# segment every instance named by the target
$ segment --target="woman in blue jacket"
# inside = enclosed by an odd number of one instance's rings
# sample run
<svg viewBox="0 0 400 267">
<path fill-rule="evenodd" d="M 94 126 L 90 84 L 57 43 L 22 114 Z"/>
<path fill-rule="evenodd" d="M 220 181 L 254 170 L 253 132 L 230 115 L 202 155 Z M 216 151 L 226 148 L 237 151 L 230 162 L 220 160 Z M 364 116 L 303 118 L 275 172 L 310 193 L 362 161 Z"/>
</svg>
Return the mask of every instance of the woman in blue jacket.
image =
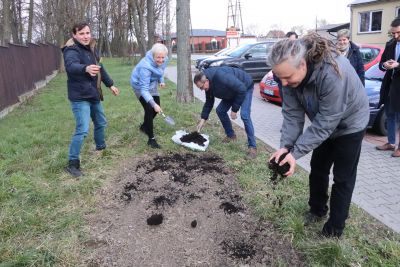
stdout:
<svg viewBox="0 0 400 267">
<path fill-rule="evenodd" d="M 156 141 L 153 130 L 153 120 L 157 113 L 162 112 L 160 105 L 160 99 L 158 89 L 158 85 L 163 89 L 165 86 L 163 74 L 168 62 L 168 56 L 167 58 L 168 51 L 165 45 L 158 43 L 156 43 L 146 54 L 135 67 L 132 72 L 130 82 L 136 96 L 142 105 L 145 113 L 144 116 L 144 121 L 140 126 L 141 131 L 148 135 L 148 145 L 153 148 L 162 148 Z"/>
</svg>

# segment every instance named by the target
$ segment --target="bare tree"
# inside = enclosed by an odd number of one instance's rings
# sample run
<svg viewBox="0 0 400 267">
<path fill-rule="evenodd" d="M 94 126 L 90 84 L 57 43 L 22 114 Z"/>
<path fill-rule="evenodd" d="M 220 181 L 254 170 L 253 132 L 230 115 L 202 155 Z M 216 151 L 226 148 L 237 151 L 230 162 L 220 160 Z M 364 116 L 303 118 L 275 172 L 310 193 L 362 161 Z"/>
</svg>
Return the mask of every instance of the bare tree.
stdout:
<svg viewBox="0 0 400 267">
<path fill-rule="evenodd" d="M 32 42 L 32 31 L 33 25 L 34 7 L 34 1 L 32 0 L 29 1 L 29 6 L 28 11 L 29 9 L 28 25 L 27 41 L 26 39 L 27 42 Z"/>
<path fill-rule="evenodd" d="M 10 2 L 12 0 L 3 0 L 3 38 L 2 43 L 5 44 L 9 43 L 11 40 L 11 32 L 10 17 L 11 19 Z"/>
<path fill-rule="evenodd" d="M 170 0 L 165 0 L 166 19 L 165 26 L 165 37 L 166 45 L 168 49 L 168 58 L 170 58 L 172 57 L 172 53 L 171 36 L 171 29 L 170 10 Z"/>
<path fill-rule="evenodd" d="M 190 31 L 190 0 L 176 0 L 176 11 L 177 41 L 177 96 L 176 98 L 178 102 L 183 102 L 185 103 L 193 101 L 193 87 L 191 74 L 190 53 L 190 43 L 189 45 L 190 37 L 189 35 Z"/>
<path fill-rule="evenodd" d="M 154 43 L 155 29 L 155 23 L 154 0 L 147 0 L 147 29 L 148 35 L 147 33 L 148 38 L 147 45 L 147 49 L 150 49 Z"/>
</svg>

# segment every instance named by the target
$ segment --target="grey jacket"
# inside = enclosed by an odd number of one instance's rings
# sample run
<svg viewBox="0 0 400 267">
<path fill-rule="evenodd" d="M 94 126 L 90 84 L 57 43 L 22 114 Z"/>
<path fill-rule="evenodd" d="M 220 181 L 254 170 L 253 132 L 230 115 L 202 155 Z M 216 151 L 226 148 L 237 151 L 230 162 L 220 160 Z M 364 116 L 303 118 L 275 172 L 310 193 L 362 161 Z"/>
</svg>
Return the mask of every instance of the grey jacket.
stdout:
<svg viewBox="0 0 400 267">
<path fill-rule="evenodd" d="M 333 138 L 361 131 L 365 129 L 369 120 L 369 102 L 364 87 L 350 62 L 344 56 L 336 56 L 335 59 L 338 65 L 340 72 L 340 77 L 336 72 L 331 64 L 323 62 L 316 65 L 308 81 L 297 88 L 283 87 L 283 104 L 282 108 L 283 120 L 280 145 L 289 149 L 296 160 L 319 146 L 323 142 L 329 138 Z M 311 125 L 303 131 L 305 119 L 306 114 L 311 121 Z"/>
</svg>

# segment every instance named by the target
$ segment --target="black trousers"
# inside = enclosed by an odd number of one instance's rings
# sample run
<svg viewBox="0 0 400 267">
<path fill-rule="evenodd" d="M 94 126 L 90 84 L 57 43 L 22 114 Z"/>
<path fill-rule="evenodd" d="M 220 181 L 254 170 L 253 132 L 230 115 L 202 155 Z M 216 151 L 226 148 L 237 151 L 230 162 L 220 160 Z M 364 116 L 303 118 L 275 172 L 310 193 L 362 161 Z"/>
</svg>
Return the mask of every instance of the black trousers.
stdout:
<svg viewBox="0 0 400 267">
<path fill-rule="evenodd" d="M 327 214 L 328 210 L 327 204 L 329 197 L 328 193 L 329 181 L 329 176 L 330 170 L 333 164 L 333 182 L 330 200 L 330 211 L 329 218 L 326 224 L 340 232 L 343 231 L 348 214 L 353 191 L 355 184 L 358 164 L 361 150 L 361 145 L 365 132 L 364 130 L 359 132 L 338 137 L 334 139 L 329 139 L 325 141 L 317 148 L 313 152 L 311 160 L 311 171 L 309 177 L 309 184 L 310 194 L 309 198 L 310 212 L 320 216 Z"/>
<path fill-rule="evenodd" d="M 143 124 L 142 124 L 146 134 L 147 134 L 149 138 L 154 138 L 153 124 L 153 120 L 154 118 L 157 114 L 157 112 L 155 112 L 153 107 L 148 103 L 147 104 L 143 97 L 140 97 L 139 100 L 143 107 L 144 111 L 144 120 Z M 154 101 L 159 105 L 160 105 L 160 97 L 158 96 L 153 96 Z"/>
</svg>

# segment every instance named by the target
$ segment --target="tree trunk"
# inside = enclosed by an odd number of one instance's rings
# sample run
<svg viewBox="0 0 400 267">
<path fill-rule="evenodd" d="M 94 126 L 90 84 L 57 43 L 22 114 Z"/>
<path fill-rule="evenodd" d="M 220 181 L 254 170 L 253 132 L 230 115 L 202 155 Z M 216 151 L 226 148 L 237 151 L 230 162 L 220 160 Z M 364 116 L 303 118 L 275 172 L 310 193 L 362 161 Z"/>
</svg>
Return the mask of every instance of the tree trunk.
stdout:
<svg viewBox="0 0 400 267">
<path fill-rule="evenodd" d="M 11 28 L 13 43 L 18 44 L 20 44 L 21 43 L 19 39 L 19 33 L 18 18 L 18 14 L 17 7 L 15 1 L 16 0 L 12 0 L 11 3 Z"/>
<path fill-rule="evenodd" d="M 176 0 L 176 10 L 177 46 L 177 95 L 176 99 L 179 102 L 187 103 L 193 101 L 193 87 L 191 74 L 190 53 L 189 38 L 190 26 L 190 0 Z"/>
<path fill-rule="evenodd" d="M 2 42 L 5 46 L 6 45 L 11 41 L 11 31 L 10 20 L 11 16 L 10 11 L 10 0 L 3 0 L 3 38 Z"/>
<path fill-rule="evenodd" d="M 28 26 L 27 43 L 32 42 L 32 33 L 33 23 L 34 5 L 34 1 L 32 0 L 30 0 L 29 5 L 29 11 Z"/>
<path fill-rule="evenodd" d="M 168 49 L 168 58 L 170 58 L 171 60 L 172 54 L 171 37 L 171 29 L 170 12 L 170 0 L 166 0 L 165 6 L 166 12 L 166 20 L 165 24 L 166 32 L 165 36 L 166 40 L 166 45 Z"/>
<path fill-rule="evenodd" d="M 59 0 L 59 4 L 58 9 L 59 7 L 58 14 L 57 23 L 58 27 L 57 42 L 60 47 L 65 43 L 64 36 L 65 28 L 66 9 L 66 5 L 65 0 Z M 63 57 L 61 54 L 61 61 L 59 70 L 60 72 L 64 72 L 65 71 L 64 60 L 63 62 Z"/>
<path fill-rule="evenodd" d="M 147 29 L 148 35 L 147 50 L 151 49 L 152 45 L 154 44 L 155 28 L 155 22 L 154 3 L 155 5 L 154 0 L 147 0 Z"/>
<path fill-rule="evenodd" d="M 146 53 L 146 43 L 144 29 L 144 6 L 142 1 L 140 0 L 132 0 L 134 4 L 133 5 L 133 9 L 132 16 L 134 24 L 135 34 L 137 40 L 139 51 L 141 55 L 141 57 L 144 57 Z"/>
</svg>

